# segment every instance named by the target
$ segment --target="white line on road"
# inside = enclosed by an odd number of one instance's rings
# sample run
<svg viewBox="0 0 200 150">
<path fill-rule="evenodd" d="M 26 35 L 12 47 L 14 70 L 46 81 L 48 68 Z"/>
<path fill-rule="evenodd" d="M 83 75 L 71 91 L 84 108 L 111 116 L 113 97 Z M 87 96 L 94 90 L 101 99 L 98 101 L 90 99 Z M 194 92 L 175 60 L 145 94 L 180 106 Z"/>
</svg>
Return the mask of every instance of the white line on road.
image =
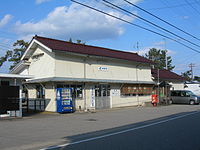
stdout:
<svg viewBox="0 0 200 150">
<path fill-rule="evenodd" d="M 182 118 L 188 116 L 193 115 L 199 113 L 199 111 L 197 111 L 187 114 L 182 115 L 175 117 L 160 121 L 156 122 L 141 126 L 128 129 L 120 131 L 113 133 L 107 134 L 100 136 L 95 137 L 82 140 L 70 143 L 68 143 L 60 145 L 50 147 L 42 149 L 40 150 L 50 150 L 52 149 L 65 147 L 71 145 L 79 144 L 82 143 L 95 140 L 103 138 L 112 136 L 128 132 L 144 128 L 160 124 L 174 120 Z"/>
</svg>

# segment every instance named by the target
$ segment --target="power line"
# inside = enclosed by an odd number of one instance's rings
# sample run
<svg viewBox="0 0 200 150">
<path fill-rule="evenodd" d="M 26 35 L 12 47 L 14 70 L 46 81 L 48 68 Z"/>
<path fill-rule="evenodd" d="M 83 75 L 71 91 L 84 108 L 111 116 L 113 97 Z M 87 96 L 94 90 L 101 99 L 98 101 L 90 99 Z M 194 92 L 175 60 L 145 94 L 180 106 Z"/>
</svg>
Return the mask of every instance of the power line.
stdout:
<svg viewBox="0 0 200 150">
<path fill-rule="evenodd" d="M 167 9 L 179 7 L 185 6 L 189 6 L 187 5 L 189 4 L 184 3 L 177 5 L 173 5 L 164 7 L 154 8 L 150 8 L 147 10 L 154 10 Z M 194 2 L 190 3 L 191 5 L 200 3 L 198 2 Z"/>
<path fill-rule="evenodd" d="M 103 14 L 119 20 L 134 26 L 142 29 L 153 33 L 166 38 L 171 40 L 177 43 L 179 43 L 179 44 L 184 46 L 198 53 L 200 53 L 200 51 L 189 46 L 185 44 L 180 42 L 180 41 L 177 40 L 162 34 L 147 28 L 141 26 L 128 21 L 123 19 L 110 14 L 103 11 L 87 5 L 76 1 L 74 0 L 70 0 L 73 2 L 88 8 L 101 13 Z"/>
<path fill-rule="evenodd" d="M 146 22 L 147 22 L 152 25 L 155 26 L 160 29 L 164 30 L 164 31 L 169 33 L 185 41 L 186 41 L 191 44 L 195 46 L 200 47 L 200 45 L 194 43 L 176 34 L 158 25 L 146 19 L 135 14 L 131 12 L 116 5 L 112 3 L 107 1 L 108 0 L 101 0 L 113 6 L 126 12 Z"/>
<path fill-rule="evenodd" d="M 167 21 L 166 21 L 163 19 L 157 16 L 142 8 L 134 4 L 127 0 L 124 0 L 124 1 L 133 6 L 143 11 L 152 16 L 165 23 L 169 25 L 182 32 L 194 38 L 195 39 L 199 40 L 200 42 L 200 39 L 193 35 L 183 30 L 178 27 L 176 27 L 176 26 L 172 24 Z"/>
<path fill-rule="evenodd" d="M 8 48 L 9 49 L 13 49 L 11 47 L 0 44 L 0 47 Z"/>
<path fill-rule="evenodd" d="M 173 15 L 178 13 L 176 12 L 180 13 L 178 14 L 182 16 L 183 14 L 187 15 L 189 14 L 185 14 L 188 12 L 184 10 L 186 9 L 183 10 L 183 7 L 178 7 L 180 8 L 176 9 L 176 11 L 173 9 L 171 9 L 171 13 L 172 11 L 175 13 L 172 13 Z M 168 7 L 169 6 L 171 5 L 167 2 L 169 1 L 163 0 L 161 0 L 161 1 L 163 5 Z M 188 23 L 192 26 L 195 24 L 192 24 L 189 20 Z M 178 11 L 178 9 L 179 9 L 179 10 Z M 170 12 L 170 11 L 169 10 L 169 12 Z"/>
<path fill-rule="evenodd" d="M 194 7 L 186 0 L 184 1 L 192 8 L 200 15 L 200 11 Z"/>
</svg>

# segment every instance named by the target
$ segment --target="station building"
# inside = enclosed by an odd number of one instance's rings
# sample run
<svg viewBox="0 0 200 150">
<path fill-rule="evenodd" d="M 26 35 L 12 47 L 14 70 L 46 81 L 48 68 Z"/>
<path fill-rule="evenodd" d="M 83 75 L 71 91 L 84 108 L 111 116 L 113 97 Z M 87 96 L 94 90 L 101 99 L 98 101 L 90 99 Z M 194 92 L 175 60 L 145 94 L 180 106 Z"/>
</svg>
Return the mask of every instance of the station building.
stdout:
<svg viewBox="0 0 200 150">
<path fill-rule="evenodd" d="M 28 98 L 42 98 L 49 99 L 46 107 L 46 111 L 51 111 L 56 112 L 56 92 L 57 88 L 73 88 L 74 106 L 77 110 L 100 109 L 104 109 L 128 106 L 141 105 L 145 102 L 151 101 L 152 88 L 155 83 L 152 79 L 151 70 L 151 61 L 135 53 L 122 51 L 99 47 L 72 43 L 64 41 L 37 36 L 34 36 L 20 62 L 10 73 L 25 75 L 30 75 L 34 78 L 27 80 L 24 83 L 28 90 Z"/>
</svg>

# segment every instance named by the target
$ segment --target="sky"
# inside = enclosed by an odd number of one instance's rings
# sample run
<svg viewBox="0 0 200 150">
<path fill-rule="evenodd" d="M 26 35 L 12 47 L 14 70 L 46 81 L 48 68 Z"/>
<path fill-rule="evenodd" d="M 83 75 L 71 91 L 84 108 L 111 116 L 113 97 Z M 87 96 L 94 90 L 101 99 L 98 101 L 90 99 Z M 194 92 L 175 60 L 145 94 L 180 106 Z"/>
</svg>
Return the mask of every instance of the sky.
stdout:
<svg viewBox="0 0 200 150">
<path fill-rule="evenodd" d="M 102 47 L 131 52 L 136 52 L 143 56 L 151 48 L 165 49 L 169 52 L 167 54 L 172 57 L 172 64 L 176 66 L 173 71 L 179 74 L 190 69 L 189 64 L 194 64 L 194 75 L 200 76 L 200 45 L 200 41 L 164 23 L 127 3 L 123 0 L 108 0 L 112 3 L 129 11 L 134 14 L 147 20 L 178 35 L 179 37 L 170 34 L 147 23 L 136 17 L 110 6 L 101 0 L 76 0 L 79 2 L 86 4 L 133 23 L 149 29 L 169 37 L 179 42 L 183 43 L 186 47 L 174 41 L 147 31 L 110 17 L 67 0 L 5 0 L 0 2 L 0 57 L 5 55 L 6 50 L 13 48 L 13 43 L 17 40 L 23 39 L 28 42 L 35 35 L 36 35 L 63 40 L 81 40 L 88 45 L 98 46 Z M 200 39 L 200 0 L 127 0 L 183 30 Z M 0 73 L 9 73 L 9 63 L 5 63 L 0 69 Z"/>
</svg>

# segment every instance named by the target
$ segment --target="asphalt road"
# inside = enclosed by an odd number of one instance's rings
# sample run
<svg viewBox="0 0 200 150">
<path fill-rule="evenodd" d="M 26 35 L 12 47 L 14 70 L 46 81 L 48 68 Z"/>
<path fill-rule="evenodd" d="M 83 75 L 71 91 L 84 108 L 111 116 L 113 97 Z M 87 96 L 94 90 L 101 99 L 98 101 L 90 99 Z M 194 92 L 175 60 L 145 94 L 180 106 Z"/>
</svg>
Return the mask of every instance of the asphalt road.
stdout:
<svg viewBox="0 0 200 150">
<path fill-rule="evenodd" d="M 115 129 L 100 132 L 86 135 L 83 137 L 78 140 L 74 137 L 75 140 L 65 144 L 56 146 L 48 149 L 81 150 L 200 150 L 200 111 L 195 111 L 193 112 L 181 113 L 145 122 L 126 126 L 119 127 Z"/>
<path fill-rule="evenodd" d="M 102 110 L 95 113 L 79 113 L 67 114 L 45 113 L 31 116 L 20 119 L 2 120 L 0 118 L 0 150 L 32 150 L 48 148 L 51 146 L 65 145 L 60 149 L 82 149 L 80 150 L 92 149 L 96 150 L 101 149 L 112 149 L 116 150 L 121 149 L 164 149 L 166 146 L 166 149 L 184 149 L 195 150 L 199 148 L 198 142 L 200 143 L 199 126 L 200 128 L 199 117 L 200 105 L 170 105 L 172 106 L 154 107 L 134 107 L 106 110 Z"/>
</svg>

